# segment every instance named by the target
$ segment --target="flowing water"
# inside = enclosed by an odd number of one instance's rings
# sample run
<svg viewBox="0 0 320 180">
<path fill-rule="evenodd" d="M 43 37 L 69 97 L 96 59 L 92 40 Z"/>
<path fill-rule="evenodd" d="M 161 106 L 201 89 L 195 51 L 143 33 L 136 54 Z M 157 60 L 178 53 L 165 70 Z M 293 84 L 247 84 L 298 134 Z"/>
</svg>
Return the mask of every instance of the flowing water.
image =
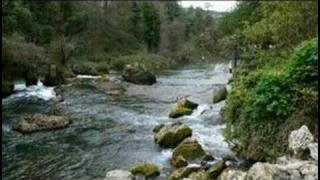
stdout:
<svg viewBox="0 0 320 180">
<path fill-rule="evenodd" d="M 27 135 L 23 135 L 12 130 L 13 125 L 25 114 L 39 112 L 48 113 L 57 100 L 53 87 L 44 87 L 40 81 L 36 86 L 27 87 L 19 82 L 15 87 L 16 93 L 2 100 L 2 172 L 2 178 L 8 180 L 31 179 L 75 179 L 80 180 L 103 179 L 107 171 L 115 169 L 128 169 L 138 163 L 149 162 L 162 166 L 161 176 L 157 179 L 165 179 L 171 171 L 170 160 L 172 150 L 159 148 L 153 141 L 152 130 L 156 124 L 161 123 L 181 121 L 193 128 L 193 135 L 207 151 L 211 152 L 216 157 L 232 154 L 222 136 L 224 126 L 219 115 L 219 110 L 225 103 L 212 104 L 212 98 L 213 90 L 219 86 L 225 85 L 230 77 L 227 64 L 213 64 L 211 65 L 200 65 L 188 66 L 181 69 L 165 71 L 158 75 L 158 82 L 151 86 L 143 86 L 126 83 L 126 94 L 119 96 L 110 96 L 90 86 L 71 86 L 63 102 L 59 103 L 62 108 L 71 118 L 72 124 L 66 128 L 48 132 L 40 132 Z M 176 119 L 167 118 L 172 102 L 185 95 L 191 100 L 200 105 L 193 114 Z M 84 79 L 83 83 L 94 84 L 98 77 L 77 76 Z"/>
</svg>

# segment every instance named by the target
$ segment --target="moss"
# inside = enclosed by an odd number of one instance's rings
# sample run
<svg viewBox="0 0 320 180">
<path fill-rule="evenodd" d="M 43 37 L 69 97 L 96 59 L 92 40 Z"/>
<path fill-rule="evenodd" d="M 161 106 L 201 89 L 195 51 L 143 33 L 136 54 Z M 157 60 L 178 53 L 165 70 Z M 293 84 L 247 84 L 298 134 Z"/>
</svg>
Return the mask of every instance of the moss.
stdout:
<svg viewBox="0 0 320 180">
<path fill-rule="evenodd" d="M 160 146 L 165 147 L 174 147 L 176 146 L 182 141 L 186 138 L 192 135 L 192 131 L 191 128 L 184 124 L 177 123 L 175 124 L 170 124 L 163 127 L 155 134 L 155 140 Z"/>
<path fill-rule="evenodd" d="M 196 140 L 191 138 L 188 138 L 183 141 L 174 149 L 171 162 L 175 167 L 177 164 L 177 160 L 179 156 L 181 156 L 185 158 L 187 160 L 192 160 L 197 158 L 201 158 L 205 153 L 201 146 Z"/>
<path fill-rule="evenodd" d="M 137 174 L 141 174 L 148 178 L 153 177 L 159 176 L 160 174 L 160 170 L 158 166 L 153 164 L 147 163 L 143 163 L 145 164 L 138 165 L 130 170 L 131 173 L 135 175 Z"/>
<path fill-rule="evenodd" d="M 170 112 L 169 117 L 172 118 L 176 118 L 184 115 L 188 115 L 192 114 L 193 110 L 188 108 L 183 107 L 179 107 L 175 109 Z"/>
<path fill-rule="evenodd" d="M 171 174 L 168 178 L 168 180 L 179 180 L 187 177 L 192 173 L 200 170 L 200 167 L 194 166 L 196 167 L 192 167 L 192 166 L 190 167 L 185 167 L 177 169 L 171 173 Z"/>
<path fill-rule="evenodd" d="M 159 124 L 155 126 L 153 130 L 154 133 L 156 133 L 160 131 L 165 125 L 163 124 Z"/>
<path fill-rule="evenodd" d="M 218 177 L 225 167 L 226 167 L 225 164 L 224 160 L 220 160 L 214 164 L 207 170 L 207 174 L 208 174 L 210 178 L 214 179 Z"/>
</svg>

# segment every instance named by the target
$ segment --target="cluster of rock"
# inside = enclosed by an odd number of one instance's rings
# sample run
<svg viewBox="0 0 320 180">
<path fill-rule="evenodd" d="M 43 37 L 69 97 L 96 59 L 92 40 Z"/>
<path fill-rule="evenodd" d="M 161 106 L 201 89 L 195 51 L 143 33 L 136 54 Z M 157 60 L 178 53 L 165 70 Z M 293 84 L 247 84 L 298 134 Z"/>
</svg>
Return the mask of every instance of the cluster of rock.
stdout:
<svg viewBox="0 0 320 180">
<path fill-rule="evenodd" d="M 294 152 L 293 157 L 285 156 L 278 158 L 275 163 L 263 162 L 258 162 L 252 165 L 248 171 L 243 171 L 235 169 L 230 169 L 223 171 L 219 178 L 222 180 L 232 179 L 243 180 L 259 180 L 261 179 L 268 180 L 318 180 L 318 143 L 314 142 L 314 137 L 306 126 L 303 126 L 299 129 L 291 132 L 289 136 L 289 148 Z"/>
<path fill-rule="evenodd" d="M 274 163 L 264 162 L 255 162 L 247 171 L 234 167 L 228 167 L 226 162 L 224 159 L 218 160 L 214 158 L 209 154 L 205 152 L 197 140 L 191 137 L 193 131 L 186 125 L 180 122 L 178 123 L 157 125 L 153 130 L 155 142 L 164 148 L 173 148 L 171 163 L 176 169 L 173 171 L 167 179 L 170 180 L 210 180 L 214 179 L 225 180 L 281 180 L 318 180 L 318 143 L 314 142 L 314 138 L 306 126 L 303 126 L 299 129 L 291 133 L 289 137 L 289 147 L 294 151 L 294 157 L 290 157 L 286 156 L 278 158 Z M 133 168 L 129 171 L 115 170 L 107 173 L 105 180 L 130 180 L 137 179 L 137 177 L 142 177 L 142 179 L 146 179 L 159 176 L 160 172 L 160 168 L 154 164 L 144 163 Z M 295 157 L 300 157 L 301 153 L 307 150 L 309 151 L 308 157 L 304 156 L 307 160 L 298 159 Z M 193 164 L 196 160 L 200 160 L 201 164 Z M 172 141 L 174 139 L 179 139 L 179 141 L 176 140 Z"/>
<path fill-rule="evenodd" d="M 212 179 L 216 178 L 225 167 L 225 163 L 224 160 L 215 160 L 209 153 L 204 151 L 202 147 L 195 138 L 192 138 L 192 132 L 191 128 L 180 122 L 169 124 L 161 124 L 156 126 L 153 131 L 154 133 L 154 139 L 157 144 L 161 147 L 166 148 L 173 148 L 173 151 L 171 159 L 171 165 L 176 168 L 167 179 L 171 180 L 176 180 L 185 178 L 198 179 Z M 201 162 L 202 165 L 192 164 L 194 162 Z"/>
</svg>

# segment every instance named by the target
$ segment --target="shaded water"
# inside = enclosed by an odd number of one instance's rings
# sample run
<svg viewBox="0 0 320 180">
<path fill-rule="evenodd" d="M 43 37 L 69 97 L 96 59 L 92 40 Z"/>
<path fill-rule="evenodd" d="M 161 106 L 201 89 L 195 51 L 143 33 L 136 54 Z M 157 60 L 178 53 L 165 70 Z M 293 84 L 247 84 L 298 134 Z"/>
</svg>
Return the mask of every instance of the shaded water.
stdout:
<svg viewBox="0 0 320 180">
<path fill-rule="evenodd" d="M 72 124 L 67 128 L 49 132 L 41 132 L 28 135 L 23 135 L 10 129 L 24 114 L 35 112 L 48 112 L 55 102 L 55 94 L 52 87 L 44 87 L 41 83 L 36 86 L 26 88 L 22 86 L 17 86 L 18 92 L 2 101 L 2 158 L 2 177 L 7 180 L 12 179 L 76 179 L 81 180 L 102 179 L 108 170 L 119 169 L 128 169 L 138 163 L 149 162 L 160 165 L 162 170 L 160 179 L 164 179 L 170 172 L 170 164 L 171 150 L 159 148 L 153 141 L 152 130 L 155 125 L 159 123 L 181 121 L 189 125 L 193 130 L 193 134 L 203 146 L 205 150 L 212 152 L 216 158 L 231 153 L 223 138 L 222 133 L 224 126 L 221 122 L 218 112 L 224 103 L 212 104 L 212 93 L 215 88 L 226 83 L 230 77 L 226 64 L 218 64 L 214 65 L 206 65 L 188 66 L 178 70 L 168 70 L 158 75 L 158 83 L 151 86 L 142 86 L 126 83 L 127 92 L 123 95 L 118 97 L 109 96 L 89 86 L 71 86 L 63 102 L 58 105 L 72 118 Z M 168 113 L 173 102 L 178 98 L 185 96 L 200 105 L 192 115 L 174 119 L 168 118 Z M 86 83 L 95 83 L 95 77 Z M 85 76 L 81 77 L 87 79 L 91 77 Z"/>
</svg>

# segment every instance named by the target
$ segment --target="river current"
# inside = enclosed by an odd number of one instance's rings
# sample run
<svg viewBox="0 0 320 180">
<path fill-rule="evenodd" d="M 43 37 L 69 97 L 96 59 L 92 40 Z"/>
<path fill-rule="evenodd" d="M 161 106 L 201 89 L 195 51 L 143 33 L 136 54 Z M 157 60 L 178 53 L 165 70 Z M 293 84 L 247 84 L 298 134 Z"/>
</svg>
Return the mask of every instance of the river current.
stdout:
<svg viewBox="0 0 320 180">
<path fill-rule="evenodd" d="M 27 113 L 47 113 L 58 100 L 54 87 L 46 87 L 40 82 L 34 86 L 26 87 L 22 82 L 17 82 L 15 86 L 16 93 L 2 100 L 2 178 L 6 180 L 36 179 L 97 180 L 103 179 L 107 171 L 115 169 L 128 169 L 136 164 L 144 162 L 154 163 L 162 167 L 160 179 L 165 179 L 172 169 L 170 165 L 171 149 L 163 149 L 154 143 L 152 132 L 153 127 L 159 123 L 163 123 L 180 121 L 190 126 L 193 131 L 193 135 L 205 149 L 210 152 L 217 158 L 232 154 L 222 135 L 225 127 L 219 114 L 220 108 L 224 105 L 225 101 L 215 104 L 211 103 L 214 89 L 222 85 L 226 85 L 228 80 L 232 76 L 228 72 L 228 64 L 216 64 L 187 66 L 179 69 L 164 71 L 157 75 L 157 83 L 151 86 L 134 85 L 126 82 L 126 91 L 124 95 L 118 96 L 107 95 L 89 86 L 73 86 L 60 104 L 70 117 L 73 122 L 69 127 L 53 131 L 35 133 L 28 135 L 23 135 L 11 129 L 13 125 Z M 184 96 L 200 105 L 191 115 L 175 119 L 168 118 L 168 114 L 173 103 L 179 98 Z M 91 84 L 100 78 L 83 75 L 77 77 L 86 79 L 83 83 Z"/>
</svg>

